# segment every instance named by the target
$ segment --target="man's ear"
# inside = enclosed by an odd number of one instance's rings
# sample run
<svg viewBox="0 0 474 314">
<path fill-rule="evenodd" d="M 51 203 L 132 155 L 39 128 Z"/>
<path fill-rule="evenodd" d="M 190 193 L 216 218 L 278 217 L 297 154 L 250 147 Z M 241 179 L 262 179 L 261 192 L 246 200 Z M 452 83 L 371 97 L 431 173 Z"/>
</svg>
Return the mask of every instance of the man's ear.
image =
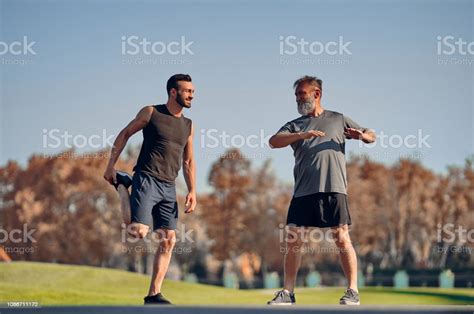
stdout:
<svg viewBox="0 0 474 314">
<path fill-rule="evenodd" d="M 316 89 L 314 93 L 314 96 L 317 100 L 317 98 L 321 98 L 322 95 L 322 91 L 317 89 Z"/>
<path fill-rule="evenodd" d="M 173 87 L 170 91 L 170 97 L 171 97 L 175 98 L 177 94 L 177 90 L 174 88 Z"/>
</svg>

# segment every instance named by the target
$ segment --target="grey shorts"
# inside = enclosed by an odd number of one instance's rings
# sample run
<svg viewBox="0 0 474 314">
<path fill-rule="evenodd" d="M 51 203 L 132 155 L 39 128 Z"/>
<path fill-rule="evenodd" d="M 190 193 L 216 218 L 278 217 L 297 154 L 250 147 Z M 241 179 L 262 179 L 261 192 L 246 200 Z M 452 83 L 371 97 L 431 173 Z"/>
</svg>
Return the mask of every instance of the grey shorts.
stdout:
<svg viewBox="0 0 474 314">
<path fill-rule="evenodd" d="M 178 214 L 178 207 L 176 199 L 176 191 L 174 182 L 170 182 L 162 181 L 152 176 L 137 170 L 133 175 L 132 184 L 132 190 L 130 199 L 132 222 L 146 224 L 156 230 L 161 228 L 166 229 L 175 230 L 177 226 Z"/>
</svg>

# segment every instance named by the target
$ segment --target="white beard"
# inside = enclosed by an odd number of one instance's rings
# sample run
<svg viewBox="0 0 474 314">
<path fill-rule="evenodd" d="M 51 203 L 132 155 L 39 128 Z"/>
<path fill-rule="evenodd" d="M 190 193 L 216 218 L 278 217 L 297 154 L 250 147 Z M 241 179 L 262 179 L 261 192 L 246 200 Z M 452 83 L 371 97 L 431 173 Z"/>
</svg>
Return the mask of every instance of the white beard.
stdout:
<svg viewBox="0 0 474 314">
<path fill-rule="evenodd" d="M 315 105 L 313 101 L 307 101 L 309 102 L 299 103 L 298 102 L 297 107 L 299 114 L 305 116 L 314 111 L 315 107 Z"/>
</svg>

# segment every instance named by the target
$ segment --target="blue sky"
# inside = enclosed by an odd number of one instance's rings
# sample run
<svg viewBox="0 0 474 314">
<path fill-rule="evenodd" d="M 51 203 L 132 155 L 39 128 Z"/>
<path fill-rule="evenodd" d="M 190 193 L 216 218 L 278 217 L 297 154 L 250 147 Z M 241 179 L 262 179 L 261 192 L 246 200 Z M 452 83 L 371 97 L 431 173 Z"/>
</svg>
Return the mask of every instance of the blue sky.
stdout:
<svg viewBox="0 0 474 314">
<path fill-rule="evenodd" d="M 441 173 L 450 164 L 462 164 L 465 158 L 474 153 L 473 108 L 474 54 L 457 49 L 451 54 L 438 54 L 438 36 L 460 39 L 468 44 L 474 41 L 474 1 L 223 1 L 99 1 L 1 1 L 0 49 L 26 36 L 36 54 L 14 55 L 11 50 L 1 54 L 0 166 L 12 159 L 24 164 L 33 153 L 53 153 L 66 149 L 63 141 L 58 148 L 43 147 L 44 130 L 86 137 L 117 134 L 145 104 L 166 102 L 165 81 L 174 73 L 190 73 L 193 77 L 196 93 L 192 108 L 185 113 L 196 124 L 195 153 L 198 166 L 198 190 L 205 190 L 209 167 L 227 148 L 221 139 L 214 148 L 205 146 L 216 141 L 204 135 L 209 131 L 212 136 L 228 134 L 238 146 L 242 137 L 272 135 L 283 123 L 298 117 L 292 87 L 293 81 L 304 74 L 316 75 L 324 80 L 323 107 L 343 113 L 361 124 L 387 136 L 384 145 L 380 142 L 374 147 L 361 147 L 355 142 L 348 143 L 347 152 L 354 154 L 367 154 L 375 160 L 392 165 L 400 156 L 413 156 L 431 169 Z M 193 54 L 175 55 L 169 53 L 146 55 L 142 51 L 137 55 L 122 54 L 122 39 L 132 36 L 165 44 L 185 38 Z M 284 181 L 292 182 L 293 155 L 290 148 L 272 150 L 267 147 L 255 148 L 244 145 L 240 148 L 257 166 L 270 157 L 277 175 Z M 332 55 L 330 50 L 305 56 L 300 48 L 294 55 L 280 53 L 280 44 L 289 36 L 318 45 L 343 40 L 351 54 Z M 418 148 L 400 144 L 400 139 L 412 144 L 425 137 Z M 142 136 L 138 134 L 131 139 L 130 144 L 140 144 Z M 94 151 L 93 147 L 85 146 L 77 152 Z M 284 44 L 285 52 L 292 47 Z"/>
</svg>

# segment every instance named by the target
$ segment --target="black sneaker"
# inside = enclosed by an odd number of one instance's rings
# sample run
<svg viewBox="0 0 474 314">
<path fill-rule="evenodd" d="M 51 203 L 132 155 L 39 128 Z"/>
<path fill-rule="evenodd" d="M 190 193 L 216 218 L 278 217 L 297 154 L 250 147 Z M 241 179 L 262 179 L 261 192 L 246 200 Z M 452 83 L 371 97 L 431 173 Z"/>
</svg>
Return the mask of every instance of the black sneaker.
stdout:
<svg viewBox="0 0 474 314">
<path fill-rule="evenodd" d="M 281 290 L 277 292 L 276 291 L 275 296 L 272 300 L 267 302 L 268 305 L 293 305 L 297 302 L 296 301 L 294 293 L 290 293 L 285 290 Z"/>
<path fill-rule="evenodd" d="M 158 295 L 148 296 L 144 298 L 144 303 L 145 305 L 150 304 L 155 304 L 168 305 L 172 305 L 172 303 L 170 301 L 163 297 L 164 296 L 160 293 L 156 294 Z"/>
<path fill-rule="evenodd" d="M 131 185 L 132 183 L 132 176 L 125 172 L 119 171 L 117 171 L 116 174 L 117 183 L 112 185 L 116 188 L 117 190 L 119 185 L 124 185 L 127 190 Z"/>
<path fill-rule="evenodd" d="M 339 303 L 342 305 L 360 305 L 360 298 L 358 292 L 357 292 L 354 290 L 349 288 L 348 290 L 347 288 L 343 297 L 342 296 Z"/>
</svg>

